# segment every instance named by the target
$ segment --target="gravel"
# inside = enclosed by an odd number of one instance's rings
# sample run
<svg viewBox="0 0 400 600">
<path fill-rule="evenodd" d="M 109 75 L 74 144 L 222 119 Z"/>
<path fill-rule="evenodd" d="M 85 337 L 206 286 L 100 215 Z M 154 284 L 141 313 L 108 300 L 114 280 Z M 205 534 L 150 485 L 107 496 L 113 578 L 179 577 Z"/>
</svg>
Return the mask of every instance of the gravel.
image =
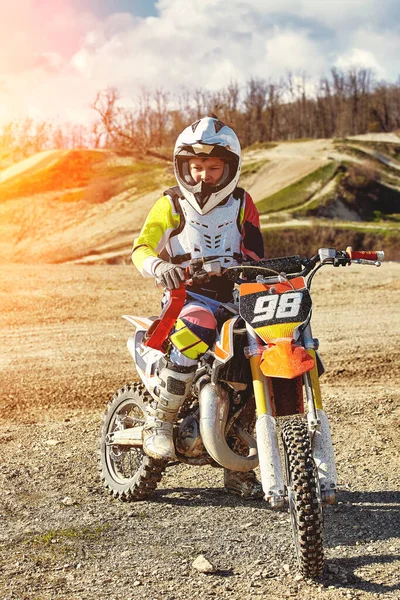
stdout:
<svg viewBox="0 0 400 600">
<path fill-rule="evenodd" d="M 6 600 L 90 599 L 147 600 L 293 598 L 299 599 L 370 598 L 400 598 L 399 567 L 400 552 L 399 401 L 398 383 L 400 314 L 398 301 L 400 264 L 389 263 L 380 268 L 328 269 L 314 279 L 314 334 L 321 340 L 321 352 L 327 371 L 321 381 L 325 406 L 331 421 L 340 485 L 337 505 L 325 509 L 326 572 L 319 582 L 306 581 L 297 572 L 287 510 L 272 511 L 263 501 L 246 501 L 224 493 L 222 469 L 177 465 L 169 467 L 153 496 L 147 501 L 126 504 L 112 499 L 102 488 L 97 473 L 97 446 L 101 415 L 114 390 L 137 378 L 125 345 L 131 327 L 119 317 L 123 314 L 157 314 L 160 293 L 127 266 L 4 266 L 0 275 L 1 400 L 0 405 L 0 598 Z M 197 571 L 195 565 L 201 556 L 214 567 L 211 572 Z"/>
</svg>

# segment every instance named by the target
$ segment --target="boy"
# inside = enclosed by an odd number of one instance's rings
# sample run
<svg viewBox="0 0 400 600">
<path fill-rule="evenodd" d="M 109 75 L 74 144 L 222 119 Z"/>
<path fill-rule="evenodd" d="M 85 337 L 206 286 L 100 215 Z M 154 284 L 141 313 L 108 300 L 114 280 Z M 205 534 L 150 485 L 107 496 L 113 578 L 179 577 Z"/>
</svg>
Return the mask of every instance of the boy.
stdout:
<svg viewBox="0 0 400 600">
<path fill-rule="evenodd" d="M 186 128 L 178 138 L 174 150 L 174 170 L 178 186 L 169 189 L 153 206 L 133 247 L 132 258 L 134 264 L 144 276 L 157 277 L 167 290 L 179 287 L 184 278 L 184 268 L 188 266 L 192 273 L 200 270 L 203 258 L 219 259 L 222 268 L 240 263 L 244 259 L 258 260 L 263 257 L 263 241 L 260 229 L 258 212 L 249 194 L 237 187 L 241 165 L 241 148 L 236 134 L 216 117 L 204 117 Z M 152 403 L 144 428 L 144 451 L 154 458 L 170 460 L 176 458 L 172 437 L 173 424 L 180 407 L 189 393 L 199 359 L 214 343 L 217 324 L 214 313 L 220 302 L 228 302 L 232 296 L 233 284 L 223 277 L 212 277 L 190 287 L 190 292 L 201 296 L 189 297 L 178 319 L 187 327 L 185 339 L 193 335 L 193 343 L 183 348 L 173 342 L 172 350 L 160 365 L 159 401 Z M 255 480 L 255 473 L 235 473 L 225 470 L 225 488 L 250 496 Z"/>
</svg>

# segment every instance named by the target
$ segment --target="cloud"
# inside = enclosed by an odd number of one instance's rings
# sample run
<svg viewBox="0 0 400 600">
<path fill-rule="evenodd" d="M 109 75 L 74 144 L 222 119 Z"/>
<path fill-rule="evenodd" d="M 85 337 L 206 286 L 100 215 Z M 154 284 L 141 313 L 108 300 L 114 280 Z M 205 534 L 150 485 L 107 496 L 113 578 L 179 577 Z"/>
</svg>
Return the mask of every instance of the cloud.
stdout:
<svg viewBox="0 0 400 600">
<path fill-rule="evenodd" d="M 383 70 L 376 58 L 370 51 L 357 48 L 352 48 L 350 51 L 339 56 L 336 61 L 336 66 L 340 69 L 345 71 L 356 68 L 361 68 L 370 69 L 379 75 L 382 75 Z"/>
<path fill-rule="evenodd" d="M 400 38 L 398 26 L 392 29 L 386 25 L 382 30 L 373 30 L 371 27 L 354 30 L 352 38 L 352 52 L 356 54 L 353 58 L 353 65 L 358 64 L 373 69 L 378 77 L 393 80 L 397 80 L 400 75 L 400 64 L 398 58 L 400 55 Z M 348 54 L 350 57 L 350 50 Z"/>
<path fill-rule="evenodd" d="M 325 60 L 319 51 L 319 46 L 317 42 L 309 38 L 305 33 L 291 30 L 290 29 L 282 30 L 276 28 L 272 36 L 265 42 L 266 50 L 266 64 L 267 68 L 273 68 L 274 75 L 278 75 L 287 72 L 308 72 L 312 64 L 313 74 L 317 72 L 322 72 L 326 66 Z"/>
<path fill-rule="evenodd" d="M 52 4 L 30 0 L 14 0 L 12 6 L 3 10 L 0 31 L 4 51 L 0 58 L 0 103 L 3 115 L 30 114 L 67 119 L 87 120 L 92 115 L 89 106 L 98 91 L 113 85 L 121 91 L 126 105 L 137 96 L 142 87 L 161 88 L 173 93 L 195 88 L 214 90 L 224 87 L 234 79 L 243 85 L 251 77 L 278 79 L 289 71 L 296 73 L 306 72 L 311 78 L 326 74 L 333 65 L 345 69 L 356 66 L 372 68 L 378 76 L 393 80 L 399 76 L 398 59 L 400 48 L 398 26 L 400 10 L 397 0 L 327 0 L 320 2 L 313 0 L 281 0 L 278 6 L 275 0 L 203 0 L 195 5 L 187 0 L 158 0 L 158 15 L 145 18 L 126 12 L 118 12 L 102 18 L 93 12 L 96 3 L 91 1 L 92 11 L 79 10 L 76 0 L 53 0 Z"/>
</svg>

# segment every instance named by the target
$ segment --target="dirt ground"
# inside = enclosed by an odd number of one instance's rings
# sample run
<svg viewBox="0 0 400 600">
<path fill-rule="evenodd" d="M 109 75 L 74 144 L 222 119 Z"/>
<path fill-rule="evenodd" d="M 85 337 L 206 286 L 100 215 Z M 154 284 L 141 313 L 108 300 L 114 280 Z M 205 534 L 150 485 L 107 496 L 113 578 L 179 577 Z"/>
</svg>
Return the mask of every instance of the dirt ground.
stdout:
<svg viewBox="0 0 400 600">
<path fill-rule="evenodd" d="M 125 342 L 132 328 L 120 315 L 158 313 L 159 293 L 130 266 L 2 266 L 0 277 L 0 370 L 1 375 L 0 426 L 0 598 L 5 600 L 92 599 L 144 600 L 293 598 L 299 600 L 349 598 L 400 598 L 400 480 L 399 469 L 400 263 L 387 263 L 379 269 L 365 266 L 335 269 L 327 266 L 315 276 L 313 326 L 327 371 L 321 381 L 325 406 L 331 421 L 340 485 L 338 504 L 325 510 L 326 573 L 319 582 L 304 581 L 297 573 L 287 510 L 274 512 L 261 501 L 246 502 L 223 492 L 222 470 L 205 467 L 170 466 L 151 500 L 128 504 L 114 500 L 102 489 L 97 471 L 97 446 L 101 415 L 114 390 L 137 378 Z M 202 553 L 217 567 L 214 574 L 198 573 L 191 564 Z"/>
</svg>

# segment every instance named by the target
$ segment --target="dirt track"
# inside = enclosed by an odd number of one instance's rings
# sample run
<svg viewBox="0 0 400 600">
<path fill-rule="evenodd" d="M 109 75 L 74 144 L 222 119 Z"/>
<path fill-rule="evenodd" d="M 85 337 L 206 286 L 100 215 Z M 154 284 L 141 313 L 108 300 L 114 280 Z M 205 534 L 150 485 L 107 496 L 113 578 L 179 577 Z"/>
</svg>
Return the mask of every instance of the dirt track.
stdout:
<svg viewBox="0 0 400 600">
<path fill-rule="evenodd" d="M 5 181 L 6 190 L 0 191 L 7 198 L 7 184 L 24 183 L 19 189 L 19 194 L 29 194 L 10 198 L 0 203 L 0 263 L 12 262 L 25 264 L 80 262 L 84 263 L 125 262 L 130 260 L 132 242 L 137 235 L 151 207 L 167 187 L 172 175 L 171 166 L 166 163 L 149 187 L 138 187 L 139 178 L 135 179 L 139 162 L 135 158 L 113 156 L 104 151 L 104 169 L 110 169 L 110 179 L 91 179 L 88 186 L 66 189 L 57 182 L 56 189 L 49 189 L 47 185 L 51 165 L 60 169 L 64 154 L 70 151 L 47 151 L 33 156 L 0 172 L 0 182 Z M 357 162 L 357 158 L 352 155 L 339 153 L 333 139 L 318 139 L 302 141 L 283 142 L 268 148 L 255 148 L 244 151 L 244 164 L 264 162 L 254 173 L 247 173 L 239 183 L 250 193 L 254 200 L 258 202 L 295 183 L 332 160 Z M 112 170 L 131 165 L 132 173 L 121 179 L 125 181 L 122 191 L 104 201 L 107 185 L 113 186 Z M 337 201 L 335 219 L 343 223 L 360 219 L 358 214 Z M 393 134 L 385 134 L 376 138 L 394 144 L 398 138 Z M 81 165 L 82 182 L 90 176 Z M 86 160 L 89 164 L 94 150 L 88 150 Z M 328 187 L 320 191 L 323 196 L 333 191 Z M 263 226 L 272 224 L 270 217 L 263 219 Z M 396 225 L 388 221 L 384 227 L 391 229 Z M 42 190 L 34 186 L 41 180 L 43 186 Z M 37 182 L 31 189 L 28 182 Z M 271 220 L 280 220 L 276 214 Z M 130 184 L 125 188 L 127 176 Z M 331 188 L 336 186 L 335 182 L 330 182 Z M 284 221 L 288 215 L 280 214 Z M 302 219 L 295 223 L 305 224 Z M 367 225 L 377 226 L 375 222 Z"/>
<path fill-rule="evenodd" d="M 248 151 L 245 155 L 246 162 L 268 159 L 267 163 L 254 174 L 247 177 L 245 187 L 256 203 L 301 179 L 330 161 L 328 157 L 332 154 L 334 147 L 332 140 L 326 139 L 295 142 L 284 142 L 271 149 L 260 149 Z"/>
<path fill-rule="evenodd" d="M 272 513 L 261 501 L 248 503 L 222 493 L 222 471 L 210 467 L 170 467 L 151 501 L 127 505 L 113 500 L 103 492 L 97 475 L 96 448 L 100 419 L 106 402 L 116 388 L 136 378 L 125 344 L 131 326 L 119 316 L 123 314 L 150 314 L 158 311 L 158 293 L 129 266 L 82 266 L 2 267 L 0 278 L 1 397 L 0 522 L 0 598 L 5 600 L 94 599 L 145 600 L 286 598 L 400 598 L 400 545 L 399 406 L 400 264 L 389 263 L 378 269 L 370 267 L 327 268 L 316 276 L 314 284 L 314 335 L 318 337 L 327 371 L 322 381 L 326 409 L 331 419 L 341 491 L 338 506 L 325 510 L 327 571 L 322 581 L 315 584 L 297 578 L 287 512 Z M 196 573 L 190 565 L 199 554 L 204 554 L 218 567 L 215 575 Z"/>
</svg>

